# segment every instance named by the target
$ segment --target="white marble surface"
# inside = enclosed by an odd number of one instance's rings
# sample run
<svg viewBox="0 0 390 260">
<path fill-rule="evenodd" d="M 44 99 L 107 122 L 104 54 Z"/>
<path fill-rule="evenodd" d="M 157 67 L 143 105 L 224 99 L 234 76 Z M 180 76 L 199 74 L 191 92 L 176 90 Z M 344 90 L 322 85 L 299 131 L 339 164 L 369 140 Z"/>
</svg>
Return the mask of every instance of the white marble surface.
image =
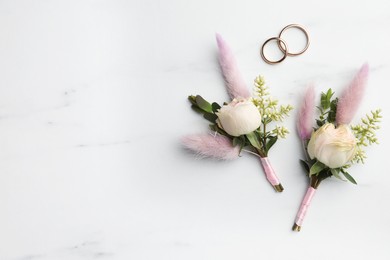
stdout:
<svg viewBox="0 0 390 260">
<path fill-rule="evenodd" d="M 0 8 L 0 260 L 111 259 L 158 260 L 273 259 L 390 259 L 389 241 L 390 237 L 390 179 L 385 161 L 389 153 L 389 94 L 390 1 L 376 0 L 364 2 L 330 0 L 319 2 L 305 0 L 291 1 L 209 1 L 81 0 L 53 1 L 41 0 L 1 0 Z M 381 145 L 367 149 L 369 157 L 365 165 L 351 168 L 359 186 L 330 179 L 321 185 L 300 233 L 290 231 L 295 215 L 308 183 L 297 161 L 302 155 L 294 126 L 295 112 L 286 123 L 292 133 L 287 140 L 278 143 L 269 155 L 286 189 L 282 194 L 275 193 L 266 181 L 257 160 L 249 155 L 232 162 L 222 162 L 196 159 L 180 147 L 178 140 L 184 134 L 206 131 L 208 124 L 191 110 L 186 98 L 190 94 L 201 94 L 209 99 L 221 102 L 227 99 L 216 58 L 215 32 L 221 33 L 234 49 L 248 85 L 258 73 L 265 76 L 275 96 L 283 102 L 297 106 L 306 83 L 316 81 L 319 89 L 341 90 L 364 61 L 368 61 L 372 68 L 367 95 L 358 116 L 371 109 L 382 107 L 384 115 L 383 126 L 379 134 Z M 310 32 L 312 44 L 303 56 L 288 59 L 278 66 L 266 65 L 259 57 L 259 46 L 268 38 L 277 34 L 282 27 L 293 22 L 304 24 Z M 292 32 L 286 36 L 292 47 L 299 45 L 299 37 Z"/>
</svg>

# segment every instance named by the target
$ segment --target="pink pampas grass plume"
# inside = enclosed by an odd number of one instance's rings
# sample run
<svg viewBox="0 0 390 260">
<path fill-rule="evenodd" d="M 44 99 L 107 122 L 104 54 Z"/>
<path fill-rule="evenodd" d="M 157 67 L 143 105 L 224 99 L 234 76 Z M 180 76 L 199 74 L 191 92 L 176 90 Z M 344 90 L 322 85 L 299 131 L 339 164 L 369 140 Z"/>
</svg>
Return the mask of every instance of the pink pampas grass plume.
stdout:
<svg viewBox="0 0 390 260">
<path fill-rule="evenodd" d="M 304 99 L 298 115 L 298 124 L 297 122 L 298 133 L 302 141 L 303 140 L 308 140 L 310 139 L 313 128 L 313 122 L 315 107 L 315 90 L 313 85 L 310 85 L 307 89 L 305 93 Z"/>
<path fill-rule="evenodd" d="M 202 157 L 211 157 L 224 160 L 232 160 L 238 158 L 240 149 L 239 146 L 233 146 L 230 139 L 224 136 L 220 135 L 215 135 L 210 133 L 208 134 L 197 134 L 184 136 L 181 141 L 184 146 L 188 149 L 193 151 Z"/>
<path fill-rule="evenodd" d="M 216 38 L 219 51 L 219 61 L 222 72 L 226 83 L 227 89 L 229 94 L 232 99 L 237 98 L 247 98 L 251 96 L 249 91 L 243 78 L 240 72 L 234 55 L 232 51 L 228 45 L 222 37 L 218 34 L 216 34 Z"/>
<path fill-rule="evenodd" d="M 349 124 L 352 120 L 354 116 L 357 111 L 364 94 L 367 81 L 369 73 L 369 66 L 366 62 L 361 68 L 354 78 L 350 84 L 344 91 L 339 99 L 337 107 L 336 118 L 336 122 L 338 125 L 345 124 Z"/>
</svg>

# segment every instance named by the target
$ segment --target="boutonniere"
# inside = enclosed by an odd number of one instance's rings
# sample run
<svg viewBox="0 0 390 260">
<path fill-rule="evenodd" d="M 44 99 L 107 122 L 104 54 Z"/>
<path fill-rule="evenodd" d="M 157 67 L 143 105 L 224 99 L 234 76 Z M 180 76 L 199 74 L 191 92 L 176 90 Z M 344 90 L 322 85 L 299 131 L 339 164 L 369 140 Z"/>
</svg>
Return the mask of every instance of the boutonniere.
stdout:
<svg viewBox="0 0 390 260">
<path fill-rule="evenodd" d="M 203 115 L 210 123 L 209 127 L 211 132 L 207 134 L 198 134 L 185 136 L 182 141 L 185 147 L 204 157 L 211 157 L 226 160 L 230 160 L 238 158 L 243 151 L 258 156 L 263 167 L 267 179 L 273 186 L 275 190 L 279 192 L 283 191 L 283 187 L 275 173 L 268 158 L 269 151 L 279 138 L 285 138 L 289 132 L 285 127 L 274 124 L 282 122 L 284 118 L 288 116 L 292 108 L 290 105 L 284 106 L 279 105 L 277 100 L 271 98 L 263 77 L 259 76 L 254 81 L 254 96 L 251 95 L 239 71 L 234 55 L 229 47 L 219 34 L 216 36 L 219 50 L 219 61 L 222 73 L 225 80 L 228 92 L 232 100 L 221 105 L 215 102 L 209 102 L 199 95 L 192 95 L 188 97 L 193 109 Z"/>
<path fill-rule="evenodd" d="M 367 64 L 364 64 L 351 83 L 343 92 L 340 98 L 334 97 L 334 93 L 331 88 L 326 92 L 321 94 L 321 101 L 317 108 L 319 112 L 319 116 L 316 120 L 316 125 L 313 129 L 312 123 L 315 109 L 314 101 L 315 97 L 314 88 L 311 87 L 306 91 L 304 101 L 299 113 L 298 120 L 298 132 L 304 147 L 306 156 L 306 160 L 300 160 L 307 173 L 310 185 L 302 202 L 292 230 L 299 231 L 307 210 L 316 191 L 322 181 L 330 177 L 334 177 L 343 180 L 347 180 L 355 184 L 357 183 L 349 172 L 350 165 L 358 163 L 364 163 L 364 159 L 366 158 L 365 149 L 368 145 L 378 143 L 375 132 L 379 127 L 381 116 L 379 109 L 374 111 L 362 118 L 360 123 L 352 126 L 351 122 L 358 108 L 363 96 L 368 76 L 369 68 Z"/>
</svg>

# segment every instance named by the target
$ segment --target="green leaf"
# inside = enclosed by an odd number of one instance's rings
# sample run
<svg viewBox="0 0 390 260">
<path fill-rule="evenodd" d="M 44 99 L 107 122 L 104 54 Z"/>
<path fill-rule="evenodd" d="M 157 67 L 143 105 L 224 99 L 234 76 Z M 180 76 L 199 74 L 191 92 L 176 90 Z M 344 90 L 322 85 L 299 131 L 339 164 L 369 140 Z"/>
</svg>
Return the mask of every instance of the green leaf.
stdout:
<svg viewBox="0 0 390 260">
<path fill-rule="evenodd" d="M 330 109 L 333 111 L 336 111 L 337 110 L 338 98 L 336 98 L 333 100 L 332 101 L 330 105 Z"/>
<path fill-rule="evenodd" d="M 333 95 L 333 93 L 331 89 L 330 89 L 326 92 L 328 93 L 322 93 L 321 96 L 321 107 L 325 110 L 330 108 L 331 99 Z"/>
<path fill-rule="evenodd" d="M 214 113 L 218 111 L 221 107 L 218 103 L 214 102 L 210 105 L 212 106 L 212 110 Z"/>
<path fill-rule="evenodd" d="M 344 171 L 343 169 L 342 171 L 341 171 L 346 178 L 348 180 L 352 183 L 356 185 L 357 183 L 355 180 L 349 173 Z"/>
<path fill-rule="evenodd" d="M 308 174 L 310 172 L 310 168 L 308 162 L 304 161 L 305 160 L 300 160 L 300 163 L 301 165 Z"/>
<path fill-rule="evenodd" d="M 218 124 L 210 124 L 209 126 L 210 130 L 215 131 L 213 132 L 218 132 L 219 128 L 217 125 Z"/>
<path fill-rule="evenodd" d="M 205 110 L 203 111 L 211 113 L 213 112 L 211 104 L 204 99 L 199 95 L 198 94 L 195 98 L 196 103 L 200 109 Z"/>
<path fill-rule="evenodd" d="M 269 132 L 265 133 L 265 134 L 258 129 L 256 130 L 255 131 L 256 135 L 260 136 L 259 137 L 259 140 L 265 140 L 263 139 L 268 137 L 270 133 Z"/>
<path fill-rule="evenodd" d="M 190 101 L 192 105 L 196 105 L 197 107 L 196 100 L 196 96 L 192 95 L 188 96 L 188 98 L 189 102 Z"/>
<path fill-rule="evenodd" d="M 310 176 L 313 175 L 317 174 L 326 168 L 327 168 L 327 166 L 319 161 L 318 161 L 312 165 L 310 169 Z"/>
<path fill-rule="evenodd" d="M 320 112 L 321 114 L 325 112 L 323 110 L 320 106 L 316 106 L 316 107 Z"/>
<path fill-rule="evenodd" d="M 330 105 L 330 112 L 329 110 L 327 121 L 330 123 L 332 123 L 336 121 L 336 116 L 337 108 L 338 98 L 337 98 L 333 100 Z"/>
<path fill-rule="evenodd" d="M 334 93 L 331 88 L 329 89 L 328 90 L 326 94 L 327 101 L 328 99 L 330 101 Z"/>
<path fill-rule="evenodd" d="M 216 123 L 216 121 L 218 118 L 218 116 L 212 113 L 204 112 L 204 113 L 203 117 L 209 121 L 213 123 Z"/>
<path fill-rule="evenodd" d="M 249 141 L 251 145 L 258 149 L 261 149 L 261 145 L 258 137 L 255 132 L 250 132 L 252 133 L 246 134 L 246 136 Z"/>
<path fill-rule="evenodd" d="M 242 148 L 246 146 L 246 141 L 245 136 L 241 136 L 237 137 L 234 137 L 233 140 L 233 146 L 239 146 L 240 148 L 240 152 L 242 149 Z"/>
<path fill-rule="evenodd" d="M 238 137 L 234 137 L 232 142 L 233 144 L 233 146 L 235 146 L 239 145 L 241 148 L 242 144 L 242 139 Z"/>
<path fill-rule="evenodd" d="M 266 139 L 268 139 L 266 144 L 265 151 L 267 154 L 269 150 L 274 144 L 275 144 L 278 138 L 276 137 L 278 136 L 270 136 Z"/>
<path fill-rule="evenodd" d="M 344 181 L 339 174 L 340 170 L 341 169 L 331 169 L 331 171 L 332 175 L 339 179 Z"/>
<path fill-rule="evenodd" d="M 245 146 L 251 145 L 250 144 L 248 140 L 243 134 L 242 136 L 239 137 L 241 140 L 243 148 Z"/>
<path fill-rule="evenodd" d="M 334 123 L 336 120 L 336 113 L 332 111 L 331 110 L 328 114 L 327 121 L 330 123 Z"/>
<path fill-rule="evenodd" d="M 212 131 L 216 132 L 231 139 L 233 138 L 222 129 L 218 127 L 218 125 L 214 123 L 215 124 L 210 124 L 209 127 Z"/>
<path fill-rule="evenodd" d="M 197 105 L 191 105 L 191 107 L 195 112 L 203 114 L 204 112 L 204 111 L 200 109 Z"/>
<path fill-rule="evenodd" d="M 234 137 L 232 141 L 232 143 L 234 147 L 238 145 L 239 143 L 239 139 L 236 137 Z"/>
<path fill-rule="evenodd" d="M 327 100 L 327 98 L 326 94 L 322 94 L 321 97 L 321 108 L 325 110 L 329 108 L 330 104 L 330 102 L 331 101 Z"/>
<path fill-rule="evenodd" d="M 317 118 L 316 122 L 319 128 L 320 127 L 324 125 L 324 122 L 318 119 Z"/>
</svg>

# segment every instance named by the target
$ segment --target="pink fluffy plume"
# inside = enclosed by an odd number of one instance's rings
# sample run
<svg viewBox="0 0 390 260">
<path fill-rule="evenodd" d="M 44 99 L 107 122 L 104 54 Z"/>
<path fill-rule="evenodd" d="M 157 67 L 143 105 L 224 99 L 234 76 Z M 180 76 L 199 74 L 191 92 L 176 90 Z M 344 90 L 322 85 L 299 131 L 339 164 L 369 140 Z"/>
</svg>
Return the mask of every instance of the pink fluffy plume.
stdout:
<svg viewBox="0 0 390 260">
<path fill-rule="evenodd" d="M 224 136 L 220 135 L 215 135 L 210 133 L 208 134 L 196 134 L 184 136 L 181 140 L 183 145 L 188 149 L 193 151 L 202 157 L 211 157 L 224 160 L 232 160 L 238 158 L 240 149 L 239 146 L 233 146 L 230 139 Z"/>
<path fill-rule="evenodd" d="M 345 124 L 349 124 L 352 120 L 359 107 L 359 106 L 364 94 L 369 73 L 369 66 L 366 62 L 361 68 L 354 78 L 350 84 L 343 92 L 339 99 L 337 107 L 336 118 L 336 122 L 338 125 Z"/>
<path fill-rule="evenodd" d="M 313 85 L 310 85 L 306 90 L 302 105 L 300 108 L 298 116 L 298 124 L 297 122 L 298 133 L 302 141 L 303 140 L 308 140 L 310 139 L 313 128 L 313 122 L 315 107 L 315 90 Z"/>
<path fill-rule="evenodd" d="M 216 34 L 216 39 L 219 51 L 219 61 L 224 78 L 226 83 L 227 89 L 229 94 L 232 99 L 237 98 L 247 98 L 251 96 L 249 91 L 243 78 L 238 68 L 237 62 L 233 53 L 231 49 L 222 37 L 218 34 Z"/>
</svg>

